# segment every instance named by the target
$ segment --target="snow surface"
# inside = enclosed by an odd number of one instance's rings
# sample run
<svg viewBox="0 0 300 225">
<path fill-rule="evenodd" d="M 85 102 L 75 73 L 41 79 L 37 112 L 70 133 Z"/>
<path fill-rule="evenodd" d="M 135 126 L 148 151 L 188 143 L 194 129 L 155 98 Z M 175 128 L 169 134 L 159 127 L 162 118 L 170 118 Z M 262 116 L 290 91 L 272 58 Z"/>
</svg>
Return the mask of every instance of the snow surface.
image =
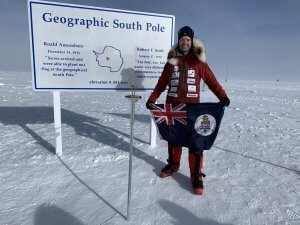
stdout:
<svg viewBox="0 0 300 225">
<path fill-rule="evenodd" d="M 149 113 L 144 106 L 149 92 L 141 94 L 143 98 L 136 105 L 136 115 L 133 166 L 131 217 L 129 222 L 126 218 L 130 122 L 130 103 L 124 96 L 129 93 L 119 92 L 61 92 L 62 114 L 63 156 L 59 157 L 53 154 L 54 148 L 53 100 L 51 92 L 36 92 L 32 90 L 31 75 L 27 73 L 0 72 L 0 128 L 1 132 L 0 149 L 0 194 L 1 198 L 0 211 L 0 224 L 69 225 L 131 224 L 138 225 L 165 225 L 169 224 L 184 225 L 260 225 L 264 224 L 300 225 L 300 215 L 300 84 L 294 84 L 246 81 L 232 81 L 222 84 L 231 99 L 231 105 L 226 109 L 217 140 L 211 150 L 205 152 L 204 171 L 207 176 L 205 180 L 205 193 L 202 197 L 194 195 L 190 184 L 187 154 L 187 149 L 184 149 L 180 171 L 171 177 L 162 179 L 158 177 L 159 170 L 165 165 L 167 156 L 166 143 L 162 140 L 157 140 L 157 146 L 152 148 L 149 144 Z M 202 93 L 202 102 L 218 101 L 207 89 Z M 159 101 L 164 102 L 164 94 Z"/>
</svg>

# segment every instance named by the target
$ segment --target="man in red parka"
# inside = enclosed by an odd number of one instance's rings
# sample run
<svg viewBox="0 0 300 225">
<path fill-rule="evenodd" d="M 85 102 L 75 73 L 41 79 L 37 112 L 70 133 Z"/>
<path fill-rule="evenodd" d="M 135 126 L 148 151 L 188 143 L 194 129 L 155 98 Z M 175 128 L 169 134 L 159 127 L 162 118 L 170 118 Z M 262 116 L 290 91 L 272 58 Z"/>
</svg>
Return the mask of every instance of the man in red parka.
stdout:
<svg viewBox="0 0 300 225">
<path fill-rule="evenodd" d="M 210 89 L 226 107 L 229 105 L 230 101 L 227 95 L 217 80 L 206 62 L 205 49 L 203 43 L 199 40 L 194 38 L 194 32 L 189 26 L 183 26 L 178 32 L 178 44 L 172 47 L 168 54 L 168 60 L 160 77 L 146 104 L 147 109 L 152 109 L 151 104 L 155 103 L 160 94 L 168 87 L 166 103 L 178 104 L 183 103 L 187 103 L 191 104 L 200 102 L 200 82 L 202 78 Z M 203 194 L 203 181 L 202 177 L 205 176 L 202 172 L 203 162 L 203 151 L 196 151 L 192 149 L 189 149 L 189 164 L 193 189 L 195 194 Z M 168 143 L 168 164 L 160 171 L 160 177 L 164 178 L 179 170 L 182 150 L 182 146 L 174 146 Z"/>
</svg>

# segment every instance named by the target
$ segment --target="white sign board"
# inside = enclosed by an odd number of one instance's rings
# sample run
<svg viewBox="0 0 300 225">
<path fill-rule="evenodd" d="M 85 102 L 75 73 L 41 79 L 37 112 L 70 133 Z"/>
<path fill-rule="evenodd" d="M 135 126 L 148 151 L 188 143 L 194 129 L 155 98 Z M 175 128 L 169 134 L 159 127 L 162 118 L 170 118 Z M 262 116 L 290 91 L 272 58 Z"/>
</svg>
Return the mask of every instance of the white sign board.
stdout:
<svg viewBox="0 0 300 225">
<path fill-rule="evenodd" d="M 174 16 L 158 14 L 111 9 L 40 1 L 28 0 L 29 21 L 31 41 L 33 83 L 34 90 L 129 90 L 132 84 L 136 85 L 138 90 L 152 90 L 163 69 L 167 56 L 168 51 L 173 44 L 175 20 Z"/>
</svg>

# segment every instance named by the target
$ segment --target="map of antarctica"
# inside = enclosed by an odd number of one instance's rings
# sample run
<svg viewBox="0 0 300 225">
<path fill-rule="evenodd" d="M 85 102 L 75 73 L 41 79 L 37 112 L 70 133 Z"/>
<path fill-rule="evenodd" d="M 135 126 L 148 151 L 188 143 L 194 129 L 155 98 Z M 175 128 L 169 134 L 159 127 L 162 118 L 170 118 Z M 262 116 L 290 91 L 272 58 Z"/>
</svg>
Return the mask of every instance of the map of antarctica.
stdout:
<svg viewBox="0 0 300 225">
<path fill-rule="evenodd" d="M 110 72 L 118 72 L 121 68 L 123 64 L 123 59 L 121 55 L 121 51 L 118 49 L 114 47 L 110 46 L 105 46 L 102 53 L 96 52 L 98 51 L 93 50 L 94 55 L 95 53 L 97 64 L 101 67 L 106 67 L 110 69 Z"/>
</svg>

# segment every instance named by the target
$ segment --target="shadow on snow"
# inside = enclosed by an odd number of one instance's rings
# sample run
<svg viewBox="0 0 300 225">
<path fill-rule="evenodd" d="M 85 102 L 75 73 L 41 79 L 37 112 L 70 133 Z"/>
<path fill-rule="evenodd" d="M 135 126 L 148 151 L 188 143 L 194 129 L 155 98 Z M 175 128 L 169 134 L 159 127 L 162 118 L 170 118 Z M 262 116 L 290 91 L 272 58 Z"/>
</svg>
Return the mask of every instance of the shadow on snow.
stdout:
<svg viewBox="0 0 300 225">
<path fill-rule="evenodd" d="M 184 208 L 172 202 L 165 200 L 159 200 L 158 202 L 161 207 L 174 219 L 173 224 L 176 225 L 188 224 L 191 225 L 230 225 L 232 224 L 224 223 L 220 223 L 216 221 L 210 219 L 206 219 L 200 218 L 193 214 L 191 212 Z"/>
<path fill-rule="evenodd" d="M 300 171 L 295 169 L 290 168 L 276 164 L 260 159 L 247 155 L 233 151 L 219 147 L 214 145 L 213 147 L 214 147 L 223 151 L 238 155 L 243 157 L 246 158 L 252 159 L 260 162 L 274 166 L 280 168 L 291 171 L 295 172 L 298 175 L 300 175 Z"/>
<path fill-rule="evenodd" d="M 98 119 L 70 111 L 62 108 L 61 111 L 62 117 L 62 123 L 66 124 L 74 129 L 77 135 L 83 136 L 94 140 L 98 142 L 118 149 L 128 153 L 130 145 L 129 142 L 124 141 L 123 137 L 130 138 L 130 135 L 127 134 L 116 129 L 98 123 Z M 46 123 L 53 124 L 54 120 L 53 115 L 53 107 L 0 107 L 0 122 L 6 125 L 18 125 L 22 128 L 36 140 L 38 144 L 54 155 L 55 151 L 55 147 L 40 136 L 27 126 L 30 124 L 44 124 Z M 134 146 L 133 153 L 134 156 L 144 161 L 153 167 L 153 172 L 158 175 L 161 168 L 166 164 L 159 160 L 139 149 Z M 69 171 L 78 180 L 87 188 L 110 207 L 113 209 L 124 218 L 126 217 L 116 209 L 85 183 L 72 171 L 60 157 L 57 157 L 60 161 Z M 189 178 L 181 173 L 177 173 L 173 175 L 174 180 L 184 189 L 191 192 L 191 187 Z M 137 117 L 142 121 L 149 120 L 149 116 L 142 115 Z M 134 139 L 146 145 L 148 142 L 135 137 Z M 129 115 L 124 117 L 130 119 Z M 122 143 L 118 145 L 114 143 Z M 117 114 L 116 116 L 121 116 Z"/>
<path fill-rule="evenodd" d="M 35 225 L 65 225 L 69 224 L 76 225 L 83 225 L 80 221 L 69 213 L 60 208 L 55 206 L 51 204 L 43 204 L 38 207 L 38 208 L 35 213 L 34 222 Z"/>
</svg>

